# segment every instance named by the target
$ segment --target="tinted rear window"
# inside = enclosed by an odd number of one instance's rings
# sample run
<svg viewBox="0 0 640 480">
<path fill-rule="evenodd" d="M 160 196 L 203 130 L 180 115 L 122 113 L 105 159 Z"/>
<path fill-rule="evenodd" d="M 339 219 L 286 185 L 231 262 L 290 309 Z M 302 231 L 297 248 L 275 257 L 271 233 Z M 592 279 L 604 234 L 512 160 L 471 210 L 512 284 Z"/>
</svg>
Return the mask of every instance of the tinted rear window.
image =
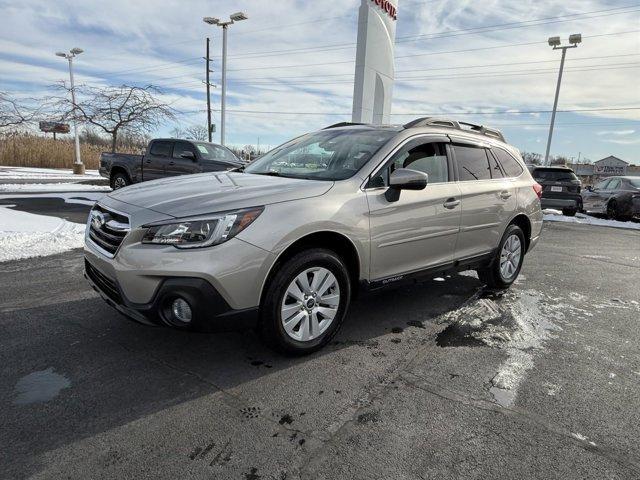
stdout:
<svg viewBox="0 0 640 480">
<path fill-rule="evenodd" d="M 545 169 L 537 168 L 532 172 L 534 179 L 538 180 L 549 181 L 570 181 L 579 180 L 572 170 L 551 169 Z"/>
<path fill-rule="evenodd" d="M 459 145 L 455 145 L 454 148 L 456 160 L 458 167 L 460 181 L 491 179 L 491 175 L 487 155 L 484 148 Z"/>
</svg>

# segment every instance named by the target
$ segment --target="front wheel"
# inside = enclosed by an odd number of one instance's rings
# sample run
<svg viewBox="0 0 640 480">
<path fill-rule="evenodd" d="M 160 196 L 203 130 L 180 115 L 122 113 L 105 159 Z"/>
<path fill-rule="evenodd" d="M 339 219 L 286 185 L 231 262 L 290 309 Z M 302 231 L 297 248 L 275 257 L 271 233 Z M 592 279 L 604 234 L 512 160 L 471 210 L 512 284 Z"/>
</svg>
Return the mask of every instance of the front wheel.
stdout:
<svg viewBox="0 0 640 480">
<path fill-rule="evenodd" d="M 496 255 L 489 266 L 477 270 L 478 276 L 481 282 L 492 288 L 508 288 L 517 278 L 521 269 L 524 258 L 525 248 L 525 238 L 522 229 L 514 224 L 508 226 L 500 242 Z"/>
<path fill-rule="evenodd" d="M 332 251 L 318 248 L 306 250 L 297 254 L 280 265 L 269 281 L 263 296 L 261 308 L 260 333 L 267 343 L 280 352 L 291 355 L 303 355 L 311 353 L 325 346 L 337 332 L 343 321 L 350 301 L 351 287 L 347 269 L 341 258 Z"/>
<path fill-rule="evenodd" d="M 606 218 L 614 220 L 618 219 L 619 214 L 618 213 L 618 209 L 616 200 L 612 200 L 608 202 L 606 209 Z"/>
<path fill-rule="evenodd" d="M 576 215 L 577 211 L 577 209 L 575 208 L 564 208 L 562 211 L 563 215 L 572 217 Z"/>
</svg>

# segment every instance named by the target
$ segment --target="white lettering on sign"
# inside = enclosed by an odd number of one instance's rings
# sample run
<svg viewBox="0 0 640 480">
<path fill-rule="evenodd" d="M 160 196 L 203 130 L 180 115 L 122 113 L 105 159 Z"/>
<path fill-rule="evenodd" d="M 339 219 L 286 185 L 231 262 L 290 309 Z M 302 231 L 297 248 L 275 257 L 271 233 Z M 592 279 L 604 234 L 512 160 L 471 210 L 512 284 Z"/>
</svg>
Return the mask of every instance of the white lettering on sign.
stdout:
<svg viewBox="0 0 640 480">
<path fill-rule="evenodd" d="M 374 3 L 392 18 L 392 19 L 397 20 L 397 10 L 396 8 L 390 1 L 386 0 L 372 0 L 373 4 Z"/>
</svg>

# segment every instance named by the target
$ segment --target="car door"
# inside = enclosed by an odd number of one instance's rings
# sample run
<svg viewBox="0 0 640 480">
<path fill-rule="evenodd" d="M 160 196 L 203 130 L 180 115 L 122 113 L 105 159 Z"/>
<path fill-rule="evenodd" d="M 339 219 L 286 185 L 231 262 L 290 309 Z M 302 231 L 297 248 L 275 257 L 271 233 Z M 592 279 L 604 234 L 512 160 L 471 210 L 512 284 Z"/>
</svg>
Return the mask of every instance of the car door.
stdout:
<svg viewBox="0 0 640 480">
<path fill-rule="evenodd" d="M 517 199 L 514 180 L 506 178 L 487 144 L 461 138 L 452 137 L 451 149 L 453 154 L 460 192 L 461 208 L 461 224 L 454 256 L 456 260 L 466 259 L 490 253 L 497 247 L 508 222 L 512 217 L 517 208 Z"/>
<path fill-rule="evenodd" d="M 613 179 L 606 179 L 594 186 L 591 191 L 587 190 L 582 192 L 583 210 L 596 213 L 606 213 L 606 202 L 609 196 L 609 185 Z"/>
<path fill-rule="evenodd" d="M 151 142 L 148 154 L 144 156 L 143 163 L 143 181 L 152 180 L 165 177 L 165 167 L 171 158 L 173 147 L 173 141 L 165 140 L 155 140 Z"/>
<path fill-rule="evenodd" d="M 365 187 L 369 208 L 370 238 L 370 278 L 374 281 L 388 282 L 406 274 L 450 263 L 453 255 L 460 222 L 459 189 L 454 180 L 452 166 L 448 158 L 446 145 L 449 141 L 446 136 L 422 135 L 408 139 L 399 146 L 379 169 L 375 170 Z M 412 190 L 393 191 L 388 188 L 389 176 L 396 168 L 409 168 L 425 172 L 430 176 L 425 190 Z"/>
<path fill-rule="evenodd" d="M 202 171 L 200 164 L 199 165 L 197 154 L 191 143 L 184 141 L 176 141 L 174 144 L 172 157 L 167 164 L 166 169 L 166 176 L 173 176 L 197 173 Z"/>
</svg>

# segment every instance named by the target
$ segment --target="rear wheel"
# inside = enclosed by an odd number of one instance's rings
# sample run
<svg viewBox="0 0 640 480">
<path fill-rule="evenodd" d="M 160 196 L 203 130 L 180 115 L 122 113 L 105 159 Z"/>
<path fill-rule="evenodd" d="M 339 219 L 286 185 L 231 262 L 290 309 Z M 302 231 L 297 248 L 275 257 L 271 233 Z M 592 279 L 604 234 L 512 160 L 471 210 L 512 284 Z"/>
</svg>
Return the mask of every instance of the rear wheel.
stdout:
<svg viewBox="0 0 640 480">
<path fill-rule="evenodd" d="M 562 211 L 563 215 L 573 217 L 571 216 L 575 216 L 577 212 L 577 209 L 575 208 L 564 208 Z"/>
<path fill-rule="evenodd" d="M 270 279 L 263 296 L 261 308 L 260 331 L 261 335 L 272 348 L 289 355 L 302 355 L 311 353 L 325 346 L 337 332 L 343 322 L 350 300 L 351 287 L 347 269 L 341 258 L 332 251 L 323 249 L 309 249 L 297 254 L 282 264 Z"/>
<path fill-rule="evenodd" d="M 477 270 L 480 281 L 491 288 L 507 288 L 515 281 L 519 274 L 523 262 L 525 250 L 525 238 L 522 229 L 516 225 L 513 224 L 508 226 L 500 242 L 496 255 L 489 266 Z"/>
<path fill-rule="evenodd" d="M 112 174 L 110 180 L 111 188 L 114 190 L 122 188 L 127 186 L 131 184 L 131 182 L 127 174 L 122 172 L 117 172 Z"/>
</svg>

